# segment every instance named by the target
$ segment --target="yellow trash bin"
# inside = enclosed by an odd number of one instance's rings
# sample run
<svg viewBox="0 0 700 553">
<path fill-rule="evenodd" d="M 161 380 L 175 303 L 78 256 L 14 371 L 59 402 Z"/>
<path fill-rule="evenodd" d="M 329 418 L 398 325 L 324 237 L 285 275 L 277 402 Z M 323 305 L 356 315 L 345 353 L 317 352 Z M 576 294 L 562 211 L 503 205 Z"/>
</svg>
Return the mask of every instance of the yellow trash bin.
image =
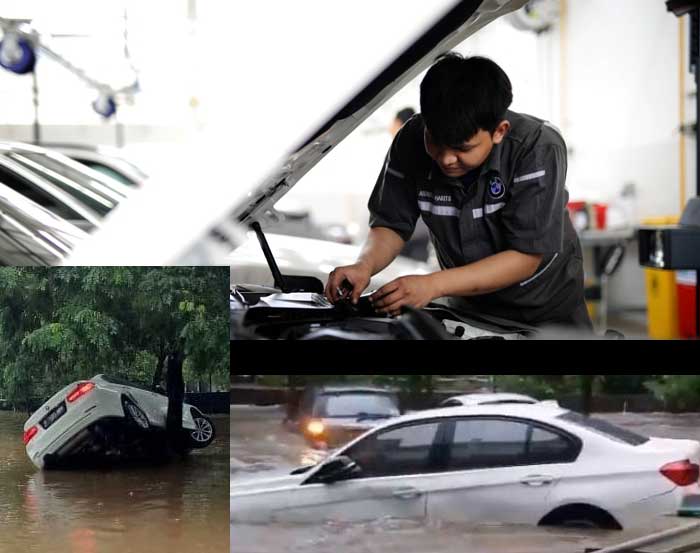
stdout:
<svg viewBox="0 0 700 553">
<path fill-rule="evenodd" d="M 648 333 L 650 338 L 659 339 L 676 339 L 680 337 L 676 279 L 675 271 L 650 268 L 644 268 L 647 299 L 647 311 Z M 661 217 L 643 220 L 642 224 L 655 226 L 677 224 L 679 220 L 678 216 L 672 217 Z"/>
</svg>

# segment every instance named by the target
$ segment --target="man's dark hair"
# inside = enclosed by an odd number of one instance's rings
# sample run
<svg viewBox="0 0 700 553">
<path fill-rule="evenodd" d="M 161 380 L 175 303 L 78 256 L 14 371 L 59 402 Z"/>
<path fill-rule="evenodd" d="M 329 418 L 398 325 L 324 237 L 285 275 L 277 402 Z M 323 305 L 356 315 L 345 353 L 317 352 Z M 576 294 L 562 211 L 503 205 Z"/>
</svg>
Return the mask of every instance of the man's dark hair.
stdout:
<svg viewBox="0 0 700 553">
<path fill-rule="evenodd" d="M 510 80 L 506 74 L 496 63 L 489 59 L 475 56 L 465 58 L 456 53 L 447 53 L 440 57 L 428 71 L 420 84 L 420 105 L 423 119 L 433 141 L 438 144 L 448 146 L 457 146 L 470 139 L 481 129 L 493 133 L 504 117 L 512 101 L 512 90 Z"/>
<path fill-rule="evenodd" d="M 402 124 L 406 123 L 415 113 L 414 109 L 410 107 L 407 107 L 397 112 L 396 117 Z"/>
</svg>

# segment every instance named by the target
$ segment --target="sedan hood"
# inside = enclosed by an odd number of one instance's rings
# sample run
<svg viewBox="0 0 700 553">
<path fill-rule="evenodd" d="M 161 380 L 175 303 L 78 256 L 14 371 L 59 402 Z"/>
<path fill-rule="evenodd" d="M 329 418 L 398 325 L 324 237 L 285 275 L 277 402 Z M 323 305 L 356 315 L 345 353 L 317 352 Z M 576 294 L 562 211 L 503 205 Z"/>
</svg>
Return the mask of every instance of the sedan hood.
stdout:
<svg viewBox="0 0 700 553">
<path fill-rule="evenodd" d="M 277 27 L 275 40 L 255 38 L 254 57 L 249 44 L 238 44 L 247 53 L 234 60 L 233 68 L 238 70 L 232 103 L 243 103 L 235 121 L 227 121 L 228 129 L 220 138 L 222 145 L 215 154 L 210 149 L 200 161 L 208 167 L 209 178 L 202 178 L 201 169 L 186 169 L 197 162 L 192 159 L 177 160 L 180 185 L 157 186 L 155 175 L 143 194 L 116 209 L 93 239 L 76 250 L 68 263 L 93 265 L 112 264 L 220 264 L 240 242 L 237 223 L 245 227 L 255 221 L 263 223 L 275 204 L 313 167 L 389 98 L 431 65 L 437 56 L 451 49 L 492 21 L 523 6 L 527 0 L 463 0 L 455 2 L 441 1 L 430 15 L 422 14 L 420 21 L 413 21 L 412 36 L 406 36 L 406 27 L 396 28 L 394 21 L 385 21 L 386 32 L 360 36 L 357 30 L 324 14 L 334 32 L 316 45 L 316 52 L 323 51 L 327 64 L 319 64 L 311 51 L 291 59 L 282 51 L 286 43 L 297 44 L 302 36 L 320 34 L 317 9 L 327 9 L 327 3 L 295 3 L 294 24 Z M 337 61 L 353 55 L 349 48 L 355 40 L 371 41 L 377 52 L 370 61 L 362 60 L 363 79 L 348 84 L 349 66 Z M 298 98 L 303 92 L 319 102 L 315 114 L 308 105 L 304 111 L 279 94 L 273 102 L 270 92 L 278 89 Z M 295 137 L 292 130 L 275 124 L 275 116 L 306 124 L 317 121 L 311 129 L 300 127 Z M 302 78 L 322 72 L 322 86 L 309 86 Z M 247 36 L 251 36 L 250 28 L 234 32 L 234 47 Z M 296 76 L 297 81 L 280 82 L 279 74 Z M 153 213 L 168 213 L 155 226 Z M 340 54 L 334 62 L 328 59 L 327 51 Z M 354 58 L 352 78 L 360 78 Z M 267 98 L 274 104 L 261 108 L 262 98 Z M 274 63 L 260 67 L 259 59 Z M 434 5 L 422 3 L 422 10 Z"/>
</svg>

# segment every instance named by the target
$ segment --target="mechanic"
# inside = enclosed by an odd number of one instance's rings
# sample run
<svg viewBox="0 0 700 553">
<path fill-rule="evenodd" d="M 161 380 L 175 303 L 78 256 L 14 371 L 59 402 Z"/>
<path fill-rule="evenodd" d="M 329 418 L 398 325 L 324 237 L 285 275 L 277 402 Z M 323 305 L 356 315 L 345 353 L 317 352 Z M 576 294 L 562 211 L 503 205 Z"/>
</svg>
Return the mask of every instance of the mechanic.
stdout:
<svg viewBox="0 0 700 553">
<path fill-rule="evenodd" d="M 413 233 L 419 214 L 429 227 L 441 270 L 431 274 L 405 276 L 391 281 L 369 296 L 376 311 L 396 316 L 404 305 L 420 309 L 437 298 L 445 298 L 450 306 L 532 325 L 571 325 L 592 331 L 592 326 L 584 300 L 582 250 L 566 209 L 568 198 L 565 181 L 567 167 L 566 146 L 557 129 L 545 121 L 508 110 L 513 98 L 509 76 L 494 62 L 484 57 L 467 57 L 450 52 L 440 57 L 426 74 L 420 86 L 420 113 L 409 119 L 394 139 L 369 201 L 370 231 L 357 262 L 331 271 L 324 294 L 334 303 L 346 298 L 356 303 L 372 277 L 395 259 Z"/>
</svg>

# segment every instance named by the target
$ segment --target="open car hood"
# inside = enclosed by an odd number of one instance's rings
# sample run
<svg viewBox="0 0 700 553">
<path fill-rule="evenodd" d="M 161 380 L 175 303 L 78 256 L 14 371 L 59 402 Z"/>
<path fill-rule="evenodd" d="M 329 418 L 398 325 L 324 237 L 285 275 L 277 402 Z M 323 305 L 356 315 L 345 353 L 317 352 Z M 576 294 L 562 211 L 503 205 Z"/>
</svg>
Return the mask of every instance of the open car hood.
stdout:
<svg viewBox="0 0 700 553">
<path fill-rule="evenodd" d="M 68 260 L 68 264 L 215 264 L 223 262 L 241 242 L 240 230 L 255 221 L 264 225 L 266 213 L 315 165 L 389 98 L 431 65 L 437 56 L 452 49 L 490 22 L 523 6 L 527 0 L 462 0 L 457 2 L 440 2 L 443 9 L 419 26 L 423 30 L 398 46 L 394 43 L 381 51 L 368 63 L 366 75 L 359 88 L 336 108 L 325 111 L 327 116 L 303 135 L 272 136 L 265 142 L 260 127 L 267 127 L 268 135 L 274 134 L 274 121 L 269 122 L 269 114 L 257 114 L 257 121 L 245 114 L 237 121 L 229 121 L 237 136 L 231 138 L 234 147 L 227 146 L 214 154 L 208 149 L 206 159 L 221 158 L 220 170 L 213 179 L 194 174 L 196 189 L 183 186 L 157 186 L 153 178 L 143 193 L 115 211 L 91 240 L 80 246 Z M 304 32 L 304 25 L 312 24 L 301 13 L 292 25 L 280 28 L 290 36 L 275 37 L 276 48 Z M 331 81 L 342 72 L 342 62 L 332 67 L 316 67 L 320 80 Z M 249 161 L 262 148 L 273 163 L 265 165 Z M 153 212 L 168 213 L 154 230 Z M 307 83 L 277 83 L 280 89 L 302 87 Z M 353 28 L 353 40 L 364 40 L 363 36 Z M 257 73 L 271 70 L 255 66 Z M 250 67 L 248 60 L 241 60 L 241 66 Z M 313 56 L 309 61 L 295 60 L 299 63 L 314 63 Z M 178 165 L 186 166 L 188 160 L 178 160 Z M 236 174 L 231 174 L 231 164 L 236 166 Z M 322 48 L 333 47 L 335 43 L 318 46 Z M 393 21 L 386 21 L 387 30 L 393 25 Z M 210 174 L 219 168 L 212 164 Z"/>
</svg>

